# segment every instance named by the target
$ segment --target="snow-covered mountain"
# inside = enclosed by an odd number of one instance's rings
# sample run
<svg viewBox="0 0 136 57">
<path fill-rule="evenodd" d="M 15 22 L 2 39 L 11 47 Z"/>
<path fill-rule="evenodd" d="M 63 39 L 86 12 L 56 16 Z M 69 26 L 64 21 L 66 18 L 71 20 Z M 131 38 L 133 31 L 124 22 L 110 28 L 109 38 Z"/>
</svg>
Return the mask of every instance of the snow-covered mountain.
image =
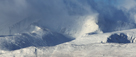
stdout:
<svg viewBox="0 0 136 57">
<path fill-rule="evenodd" d="M 45 29 L 45 31 L 41 31 L 41 29 L 39 27 L 35 26 L 36 28 L 37 29 L 29 33 L 25 33 L 19 34 L 12 36 L 4 36 L 0 38 L 1 39 L 0 43 L 1 48 L 0 57 L 115 57 L 113 56 L 118 57 L 118 56 L 120 57 L 124 56 L 131 57 L 135 57 L 135 48 L 134 48 L 136 45 L 135 46 L 136 38 L 135 40 L 136 36 L 135 33 L 136 29 L 121 31 L 114 32 L 110 33 L 97 34 L 91 35 L 81 36 L 83 37 L 75 39 L 68 37 L 67 37 L 58 33 L 54 33 L 50 31 Z"/>
<path fill-rule="evenodd" d="M 136 24 L 136 1 L 134 0 L 118 0 L 120 1 L 114 0 L 62 0 L 11 0 L 13 1 L 5 0 L 1 0 L 0 3 L 0 57 L 125 57 L 136 57 L 135 52 L 136 32 L 135 33 L 136 29 L 135 30 Z"/>
</svg>

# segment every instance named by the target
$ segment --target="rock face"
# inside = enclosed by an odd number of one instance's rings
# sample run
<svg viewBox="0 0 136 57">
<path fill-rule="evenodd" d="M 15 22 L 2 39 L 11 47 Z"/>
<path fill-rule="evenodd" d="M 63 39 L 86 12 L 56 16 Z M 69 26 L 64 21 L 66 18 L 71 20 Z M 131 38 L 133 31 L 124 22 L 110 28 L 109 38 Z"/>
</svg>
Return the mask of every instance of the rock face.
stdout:
<svg viewBox="0 0 136 57">
<path fill-rule="evenodd" d="M 118 34 L 114 33 L 116 34 L 112 34 L 107 40 L 107 42 L 112 43 L 131 43 L 131 42 L 128 38 L 128 36 L 123 33 Z"/>
</svg>

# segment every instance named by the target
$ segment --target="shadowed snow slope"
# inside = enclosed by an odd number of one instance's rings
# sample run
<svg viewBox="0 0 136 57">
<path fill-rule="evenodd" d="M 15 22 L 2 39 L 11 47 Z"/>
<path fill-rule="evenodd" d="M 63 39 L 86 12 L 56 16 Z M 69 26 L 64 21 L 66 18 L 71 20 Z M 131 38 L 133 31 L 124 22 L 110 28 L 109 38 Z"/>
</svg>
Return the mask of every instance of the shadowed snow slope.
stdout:
<svg viewBox="0 0 136 57">
<path fill-rule="evenodd" d="M 41 47 L 48 46 L 53 46 L 66 42 L 73 40 L 72 38 L 69 38 L 59 33 L 52 32 L 47 29 L 43 29 L 37 26 L 34 26 L 31 28 L 35 30 L 31 30 L 31 32 L 24 33 L 18 34 L 11 36 L 1 36 L 0 39 L 0 49 L 5 50 L 15 50 L 28 47 L 31 46 Z"/>
</svg>

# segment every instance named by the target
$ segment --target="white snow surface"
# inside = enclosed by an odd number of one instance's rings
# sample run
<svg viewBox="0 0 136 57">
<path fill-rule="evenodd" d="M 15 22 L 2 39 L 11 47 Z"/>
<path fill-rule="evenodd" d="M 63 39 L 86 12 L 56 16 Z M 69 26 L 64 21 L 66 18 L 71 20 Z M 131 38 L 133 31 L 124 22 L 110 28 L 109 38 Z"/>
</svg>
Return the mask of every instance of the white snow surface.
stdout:
<svg viewBox="0 0 136 57">
<path fill-rule="evenodd" d="M 46 45 L 51 43 L 46 41 L 52 41 L 53 44 L 58 42 L 53 42 L 53 41 L 49 39 L 45 39 L 44 41 L 44 37 L 39 37 L 44 35 L 44 36 L 52 34 L 55 34 L 55 32 L 51 32 L 50 30 L 41 28 L 38 26 L 33 26 L 31 27 L 35 27 L 35 29 L 30 29 L 30 31 L 31 32 L 27 35 L 32 36 L 31 35 L 30 33 L 34 33 L 36 33 L 31 37 L 33 38 L 28 39 L 26 34 L 17 34 L 11 37 L 14 38 L 12 39 L 8 39 L 8 36 L 6 36 L 1 37 L 1 39 L 4 38 L 10 46 L 11 44 L 9 44 L 13 42 L 13 40 L 18 39 L 18 36 L 20 35 L 19 39 L 20 37 L 21 39 L 22 37 L 22 41 L 27 42 L 25 45 L 27 44 L 31 44 L 28 46 L 22 46 L 24 45 L 20 44 L 20 47 L 16 49 L 13 49 L 7 48 L 7 50 L 5 49 L 1 49 L 0 56 L 1 57 L 124 57 L 122 56 L 129 57 L 134 57 L 136 56 L 135 53 L 136 53 L 135 49 L 136 45 L 135 41 L 136 35 L 135 36 L 136 30 L 136 29 L 126 30 L 122 31 L 118 31 L 109 33 L 97 34 L 86 35 L 79 38 L 77 38 L 71 41 L 62 43 L 63 44 L 51 45 L 52 46 Z M 109 43 L 107 42 L 108 38 L 112 35 L 116 36 L 114 37 L 118 37 L 117 35 L 121 36 L 119 37 L 121 38 L 117 38 L 119 39 L 123 38 L 124 42 L 120 43 L 117 42 L 119 41 Z M 20 43 L 22 43 L 18 40 L 16 40 L 12 45 L 14 45 L 14 47 L 17 47 L 16 44 Z M 125 43 L 125 39 L 128 39 L 129 43 Z M 29 43 L 23 39 L 25 39 L 26 37 L 29 41 Z M 53 39 L 57 38 L 55 35 Z M 58 35 L 57 37 L 60 36 L 62 36 L 63 35 Z M 113 39 L 113 41 L 116 40 L 116 39 Z M 127 36 L 127 38 L 124 37 Z M 118 34 L 116 35 L 113 34 Z M 120 35 L 123 34 L 125 35 Z M 33 36 L 36 35 L 38 36 Z M 52 36 L 54 35 L 50 35 Z M 61 38 L 60 40 L 62 40 Z M 1 41 L 0 43 L 2 43 Z M 0 46 L 2 46 L 1 44 Z M 10 37 L 12 36 L 9 36 Z M 36 38 L 38 39 L 35 39 Z"/>
</svg>

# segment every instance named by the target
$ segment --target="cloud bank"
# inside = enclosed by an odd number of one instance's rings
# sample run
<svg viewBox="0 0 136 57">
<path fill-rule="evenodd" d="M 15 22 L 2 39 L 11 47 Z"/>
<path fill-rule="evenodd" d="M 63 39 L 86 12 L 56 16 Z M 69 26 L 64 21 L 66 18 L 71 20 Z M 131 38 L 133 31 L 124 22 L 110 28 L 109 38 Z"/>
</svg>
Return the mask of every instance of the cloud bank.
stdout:
<svg viewBox="0 0 136 57">
<path fill-rule="evenodd" d="M 89 33 L 102 33 L 115 31 L 122 30 L 130 29 L 135 28 L 136 20 L 136 16 L 135 12 L 136 8 L 136 0 L 83 0 L 60 0 L 20 0 L 11 0 L 13 1 L 7 0 L 1 0 L 0 3 L 0 32 L 1 35 L 20 33 L 22 32 L 28 27 L 32 24 L 36 24 L 37 25 L 42 26 L 51 30 L 62 33 L 70 35 L 74 37 L 76 37 L 79 35 L 83 35 Z"/>
</svg>

